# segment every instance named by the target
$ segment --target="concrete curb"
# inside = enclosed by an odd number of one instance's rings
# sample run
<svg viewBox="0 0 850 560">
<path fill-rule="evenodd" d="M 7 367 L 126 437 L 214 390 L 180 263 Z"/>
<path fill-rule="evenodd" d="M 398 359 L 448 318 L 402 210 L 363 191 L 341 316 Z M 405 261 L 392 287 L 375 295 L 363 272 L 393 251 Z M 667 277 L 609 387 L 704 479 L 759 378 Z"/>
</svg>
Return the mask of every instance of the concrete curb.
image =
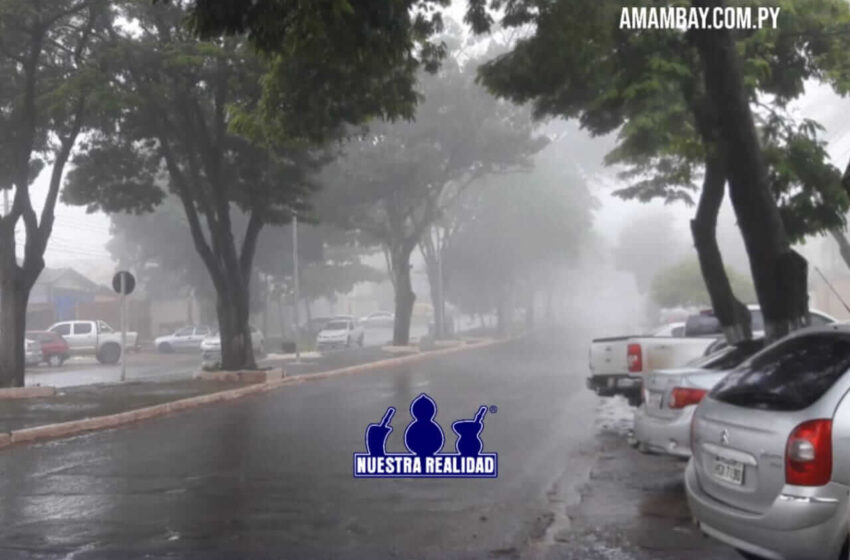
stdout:
<svg viewBox="0 0 850 560">
<path fill-rule="evenodd" d="M 33 386 L 29 387 L 5 388 L 0 389 L 0 400 L 11 399 L 38 398 L 51 397 L 56 394 L 56 388 L 51 386 Z"/>
<path fill-rule="evenodd" d="M 481 341 L 435 350 L 413 354 L 306 375 L 279 379 L 228 390 L 197 396 L 114 414 L 22 429 L 0 434 L 0 448 L 19 443 L 26 443 L 66 437 L 88 432 L 112 428 L 209 404 L 234 400 L 250 395 L 270 391 L 287 385 L 298 384 L 308 381 L 380 370 L 421 361 L 429 358 L 467 350 L 479 349 L 515 340 L 515 338 Z"/>
</svg>

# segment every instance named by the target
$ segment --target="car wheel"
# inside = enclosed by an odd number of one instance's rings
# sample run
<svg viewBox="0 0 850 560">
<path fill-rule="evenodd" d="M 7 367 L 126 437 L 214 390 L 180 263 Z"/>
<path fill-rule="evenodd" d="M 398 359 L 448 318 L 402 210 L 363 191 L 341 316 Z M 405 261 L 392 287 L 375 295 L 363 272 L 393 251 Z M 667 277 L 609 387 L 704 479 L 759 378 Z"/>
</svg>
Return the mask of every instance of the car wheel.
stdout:
<svg viewBox="0 0 850 560">
<path fill-rule="evenodd" d="M 52 367 L 60 367 L 64 361 L 61 355 L 54 354 L 49 356 L 47 360 L 48 365 Z"/>
<path fill-rule="evenodd" d="M 111 365 L 115 364 L 119 361 L 121 354 L 121 349 L 119 345 L 114 343 L 110 343 L 103 346 L 97 356 L 98 361 L 103 364 L 107 364 Z"/>
<path fill-rule="evenodd" d="M 172 346 L 168 343 L 167 342 L 163 342 L 158 345 L 158 351 L 161 353 L 172 353 L 174 350 Z"/>
</svg>

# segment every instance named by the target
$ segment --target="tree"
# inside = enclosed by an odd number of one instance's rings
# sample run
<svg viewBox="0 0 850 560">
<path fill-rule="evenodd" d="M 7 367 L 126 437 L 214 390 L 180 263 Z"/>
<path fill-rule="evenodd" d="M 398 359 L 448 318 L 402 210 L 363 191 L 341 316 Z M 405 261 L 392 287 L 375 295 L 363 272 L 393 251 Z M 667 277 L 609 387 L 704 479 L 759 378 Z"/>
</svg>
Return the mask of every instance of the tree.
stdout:
<svg viewBox="0 0 850 560">
<path fill-rule="evenodd" d="M 44 266 L 44 254 L 53 228 L 55 207 L 66 165 L 79 136 L 98 117 L 98 102 L 103 56 L 101 49 L 104 29 L 110 25 L 112 16 L 108 2 L 100 0 L 59 0 L 48 2 L 11 0 L 0 3 L 0 155 L 0 190 L 14 189 L 10 211 L 0 219 L 0 380 L 0 387 L 24 386 L 24 344 L 26 311 L 31 290 Z M 44 169 L 50 176 L 46 197 L 38 215 L 31 197 L 30 185 Z M 22 258 L 18 258 L 18 241 L 14 232 L 21 222 L 23 226 Z"/>
<path fill-rule="evenodd" d="M 464 198 L 458 209 L 465 217 L 458 222 L 457 229 L 446 249 L 445 266 L 451 279 L 446 296 L 464 311 L 481 314 L 497 311 L 500 332 L 506 331 L 515 295 L 524 302 L 528 320 L 533 316 L 535 294 L 546 282 L 552 270 L 571 266 L 578 258 L 589 239 L 594 202 L 583 181 L 573 169 L 558 168 L 551 157 L 555 150 L 547 150 L 541 166 L 527 173 L 486 178 L 478 182 Z"/>
<path fill-rule="evenodd" d="M 166 196 L 162 184 L 180 200 L 195 248 L 206 268 L 216 292 L 216 306 L 222 345 L 222 367 L 229 370 L 255 367 L 249 327 L 250 287 L 258 238 L 266 224 L 281 224 L 306 208 L 306 199 L 314 187 L 309 178 L 323 160 L 297 140 L 285 146 L 264 146 L 232 133 L 231 107 L 256 105 L 261 95 L 260 79 L 265 66 L 238 37 L 207 43 L 194 40 L 183 26 L 185 13 L 180 6 L 154 6 L 132 2 L 123 5 L 122 17 L 137 27 L 116 29 L 110 36 L 114 67 L 110 81 L 115 111 L 112 118 L 81 147 L 65 192 L 67 201 L 96 209 L 142 213 L 152 210 Z M 244 229 L 237 230 L 236 214 L 246 217 Z"/>
<path fill-rule="evenodd" d="M 687 258 L 670 267 L 658 272 L 652 280 L 650 294 L 653 301 L 661 307 L 676 307 L 703 306 L 710 305 L 711 301 L 707 291 L 698 259 Z M 733 290 L 745 301 L 755 301 L 755 292 L 751 280 L 734 270 L 728 270 L 727 274 Z"/>
<path fill-rule="evenodd" d="M 365 233 L 385 249 L 395 291 L 394 345 L 408 344 L 410 323 L 415 296 L 412 290 L 410 274 L 410 256 L 431 227 L 458 194 L 475 179 L 493 173 L 502 173 L 527 167 L 531 156 L 545 144 L 545 139 L 533 136 L 531 123 L 525 113 L 492 97 L 474 83 L 474 67 L 470 64 L 462 65 L 457 59 L 448 58 L 436 75 L 422 73 L 420 85 L 425 99 L 416 112 L 416 121 L 374 125 L 361 139 L 345 145 L 346 154 L 331 169 L 325 180 L 324 204 L 331 219 L 340 226 Z"/>
<path fill-rule="evenodd" d="M 505 7 L 502 24 L 513 27 L 534 23 L 534 33 L 519 41 L 513 51 L 482 68 L 482 78 L 489 87 L 517 102 L 534 101 L 536 114 L 576 117 L 594 133 L 605 133 L 623 126 L 620 145 L 612 156 L 635 165 L 636 177 L 654 169 L 625 194 L 645 199 L 655 196 L 680 199 L 694 184 L 693 161 L 705 166 L 703 194 L 692 229 L 710 294 L 719 318 L 733 340 L 748 335 L 748 315 L 731 293 L 713 235 L 717 212 L 727 179 L 751 263 L 751 269 L 769 327 L 768 336 L 777 336 L 806 320 L 804 261 L 789 249 L 789 232 L 775 201 L 784 197 L 771 189 L 769 165 L 759 141 L 750 106 L 759 100 L 758 93 L 770 95 L 779 108 L 802 92 L 806 78 L 824 79 L 841 88 L 841 53 L 846 51 L 847 37 L 831 32 L 832 25 L 846 23 L 849 11 L 841 1 L 825 0 L 803 10 L 783 1 L 779 30 L 744 31 L 734 37 L 728 32 L 693 30 L 686 34 L 674 31 L 639 31 L 619 29 L 621 5 L 602 2 L 543 2 L 519 0 L 489 3 Z M 828 204 L 816 205 L 810 192 L 790 198 L 789 205 L 804 212 L 818 206 L 816 232 L 844 219 Z M 481 32 L 494 22 L 486 10 L 487 0 L 471 0 L 467 19 Z M 832 198 L 847 206 L 846 189 Z M 723 6 L 719 1 L 693 2 L 697 6 Z M 817 155 L 817 142 L 809 138 L 810 155 Z"/>
</svg>

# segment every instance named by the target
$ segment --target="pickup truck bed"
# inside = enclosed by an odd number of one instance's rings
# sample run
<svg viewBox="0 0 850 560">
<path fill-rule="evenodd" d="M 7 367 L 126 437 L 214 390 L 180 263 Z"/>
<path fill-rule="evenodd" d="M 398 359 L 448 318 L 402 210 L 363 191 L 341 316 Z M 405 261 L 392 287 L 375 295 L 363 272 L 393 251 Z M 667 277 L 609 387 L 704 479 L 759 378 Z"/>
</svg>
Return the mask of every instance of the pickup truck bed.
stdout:
<svg viewBox="0 0 850 560">
<path fill-rule="evenodd" d="M 662 337 L 639 335 L 602 338 L 592 340 L 589 355 L 589 366 L 591 375 L 587 379 L 587 386 L 601 396 L 608 396 L 622 394 L 633 400 L 639 400 L 642 376 L 649 371 L 679 367 L 696 358 L 703 355 L 708 346 L 715 341 L 715 337 Z"/>
</svg>

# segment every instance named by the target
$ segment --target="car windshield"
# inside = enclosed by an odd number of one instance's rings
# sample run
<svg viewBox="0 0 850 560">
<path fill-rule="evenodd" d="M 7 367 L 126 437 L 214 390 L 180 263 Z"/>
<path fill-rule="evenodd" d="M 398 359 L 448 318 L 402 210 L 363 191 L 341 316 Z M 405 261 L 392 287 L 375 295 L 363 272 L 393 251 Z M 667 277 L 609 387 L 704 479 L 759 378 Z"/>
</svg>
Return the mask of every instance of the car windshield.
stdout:
<svg viewBox="0 0 850 560">
<path fill-rule="evenodd" d="M 347 330 L 349 323 L 346 321 L 331 321 L 326 324 L 323 328 L 323 330 L 333 331 L 336 330 Z"/>
</svg>

